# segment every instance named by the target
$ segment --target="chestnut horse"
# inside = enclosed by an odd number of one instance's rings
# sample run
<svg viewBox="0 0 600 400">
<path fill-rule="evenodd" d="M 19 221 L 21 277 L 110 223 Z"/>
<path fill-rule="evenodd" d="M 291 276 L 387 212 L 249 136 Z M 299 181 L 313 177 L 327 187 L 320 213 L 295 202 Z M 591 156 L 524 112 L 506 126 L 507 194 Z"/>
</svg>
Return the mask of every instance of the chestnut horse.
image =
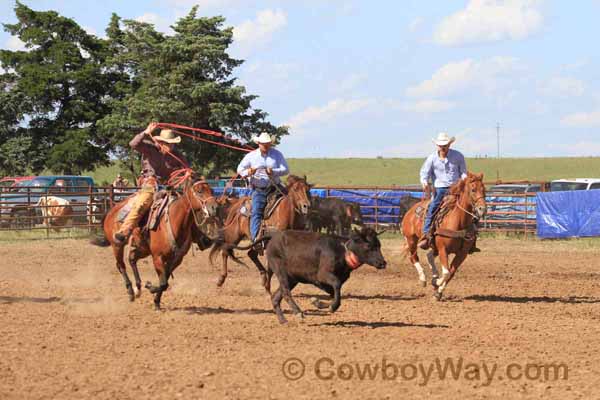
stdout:
<svg viewBox="0 0 600 400">
<path fill-rule="evenodd" d="M 233 201 L 230 207 L 222 227 L 219 231 L 219 237 L 214 243 L 210 253 L 210 261 L 212 265 L 214 257 L 219 250 L 221 251 L 222 261 L 221 273 L 217 281 L 217 286 L 221 287 L 226 279 L 228 271 L 227 261 L 229 257 L 239 264 L 245 265 L 234 256 L 233 249 L 242 239 L 251 239 L 250 228 L 250 219 L 239 211 L 250 197 L 243 197 Z M 307 216 L 310 205 L 310 196 L 309 191 L 311 187 L 306 181 L 306 177 L 302 178 L 290 174 L 287 180 L 287 192 L 271 214 L 264 222 L 266 229 L 273 230 L 285 230 L 294 227 L 300 215 Z M 251 246 L 247 254 L 260 272 L 263 286 L 270 294 L 270 279 L 267 279 L 266 270 L 259 259 L 257 251 Z"/>
<path fill-rule="evenodd" d="M 444 212 L 433 220 L 442 219 L 436 229 L 432 247 L 427 256 L 432 272 L 432 284 L 435 298 L 441 300 L 443 291 L 467 256 L 476 239 L 473 226 L 473 218 L 482 218 L 486 212 L 485 189 L 483 182 L 483 174 L 473 174 L 469 172 L 466 178 L 454 184 L 450 189 L 440 209 L 447 207 L 448 212 Z M 429 201 L 423 200 L 413 206 L 406 214 L 402 222 L 402 232 L 406 241 L 405 250 L 411 262 L 417 270 L 421 284 L 426 286 L 426 278 L 417 253 L 417 244 L 422 234 L 422 228 Z M 442 278 L 438 277 L 438 273 L 435 263 L 435 257 L 439 254 L 442 270 Z M 418 207 L 422 208 L 423 214 L 420 218 L 416 212 Z M 449 266 L 448 259 L 449 254 L 455 254 L 452 262 Z"/>
<path fill-rule="evenodd" d="M 136 289 L 132 288 L 132 284 L 127 274 L 124 259 L 125 244 L 117 245 L 113 239 L 113 235 L 121 224 L 118 220 L 119 211 L 130 201 L 135 197 L 133 196 L 117 204 L 108 211 L 103 221 L 105 240 L 94 240 L 91 244 L 112 246 L 117 268 L 123 277 L 130 300 L 132 301 L 141 294 L 141 281 L 137 265 L 137 261 L 150 255 L 152 256 L 154 267 L 159 279 L 159 286 L 154 286 L 148 281 L 145 286 L 154 296 L 154 303 L 156 310 L 160 309 L 161 294 L 168 288 L 168 279 L 179 265 L 191 246 L 194 234 L 205 220 L 216 216 L 217 206 L 216 200 L 210 187 L 204 180 L 193 183 L 189 177 L 184 184 L 183 193 L 169 205 L 163 214 L 157 228 L 149 232 L 147 239 L 143 238 L 139 227 L 135 228 L 129 240 L 130 249 L 128 258 L 135 277 Z"/>
</svg>

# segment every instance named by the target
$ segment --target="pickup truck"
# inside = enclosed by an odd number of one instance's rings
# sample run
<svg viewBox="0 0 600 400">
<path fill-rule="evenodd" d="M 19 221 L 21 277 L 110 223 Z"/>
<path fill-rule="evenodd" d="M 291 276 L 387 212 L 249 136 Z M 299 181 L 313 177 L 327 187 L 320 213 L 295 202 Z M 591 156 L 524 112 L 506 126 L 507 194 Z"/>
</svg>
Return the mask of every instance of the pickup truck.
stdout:
<svg viewBox="0 0 600 400">
<path fill-rule="evenodd" d="M 94 192 L 96 192 L 93 179 L 88 176 L 67 176 L 56 175 L 52 176 L 37 176 L 27 183 L 27 186 L 17 186 L 12 188 L 11 193 L 4 192 L 0 193 L 0 226 L 6 226 L 21 227 L 34 225 L 35 219 L 30 218 L 42 213 L 32 208 L 39 201 L 40 197 L 50 195 L 67 199 L 72 204 L 74 214 L 85 214 L 88 202 L 90 197 L 88 193 L 90 189 Z M 78 218 L 85 220 L 85 217 Z"/>
</svg>

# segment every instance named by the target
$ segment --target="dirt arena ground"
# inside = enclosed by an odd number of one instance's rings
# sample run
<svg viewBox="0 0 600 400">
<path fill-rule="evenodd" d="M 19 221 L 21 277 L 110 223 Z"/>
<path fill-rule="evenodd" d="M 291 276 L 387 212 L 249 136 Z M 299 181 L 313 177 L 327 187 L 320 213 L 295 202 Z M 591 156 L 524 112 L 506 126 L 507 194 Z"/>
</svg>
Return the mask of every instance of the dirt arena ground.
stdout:
<svg viewBox="0 0 600 400">
<path fill-rule="evenodd" d="M 206 253 L 189 254 L 163 298 L 164 312 L 153 311 L 151 297 L 146 290 L 133 304 L 129 302 L 109 249 L 93 247 L 84 240 L 62 240 L 0 243 L 0 399 L 326 399 L 472 398 L 485 399 L 545 398 L 580 399 L 598 398 L 600 391 L 600 301 L 598 247 L 579 245 L 575 242 L 546 242 L 509 239 L 481 239 L 482 252 L 468 259 L 447 289 L 444 302 L 434 302 L 429 289 L 418 287 L 416 271 L 400 257 L 400 239 L 384 240 L 384 252 L 390 265 L 384 272 L 364 265 L 344 286 L 342 306 L 336 314 L 315 311 L 309 298 L 319 293 L 315 287 L 299 286 L 294 293 L 307 314 L 303 322 L 288 313 L 289 325 L 280 327 L 255 271 L 233 266 L 223 289 L 215 288 L 216 271 L 207 262 Z M 143 280 L 157 281 L 148 261 L 140 263 Z"/>
</svg>

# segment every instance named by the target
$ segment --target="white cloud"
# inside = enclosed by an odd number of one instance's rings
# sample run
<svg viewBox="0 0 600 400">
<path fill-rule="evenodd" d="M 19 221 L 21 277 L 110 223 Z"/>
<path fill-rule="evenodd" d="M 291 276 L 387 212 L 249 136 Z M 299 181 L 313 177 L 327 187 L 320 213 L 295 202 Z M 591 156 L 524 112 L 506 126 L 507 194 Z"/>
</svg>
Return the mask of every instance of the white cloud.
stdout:
<svg viewBox="0 0 600 400">
<path fill-rule="evenodd" d="M 584 83 L 582 81 L 572 77 L 558 77 L 554 77 L 543 83 L 539 91 L 544 95 L 565 97 L 580 96 L 584 93 L 585 87 Z"/>
<path fill-rule="evenodd" d="M 340 92 L 347 92 L 352 90 L 362 83 L 367 79 L 367 75 L 363 73 L 352 73 L 342 79 L 339 83 L 335 83 L 331 85 L 333 91 Z"/>
<path fill-rule="evenodd" d="M 414 32 L 418 30 L 420 26 L 422 26 L 424 19 L 421 17 L 416 17 L 409 23 L 408 28 L 410 32 Z"/>
<path fill-rule="evenodd" d="M 144 14 L 135 18 L 136 21 L 141 22 L 148 23 L 153 25 L 157 31 L 162 32 L 168 34 L 173 34 L 173 31 L 170 26 L 172 22 L 165 18 L 157 14 L 153 13 L 144 13 Z"/>
<path fill-rule="evenodd" d="M 587 112 L 579 112 L 567 115 L 561 119 L 561 124 L 566 126 L 577 127 L 593 127 L 600 126 L 600 109 L 595 111 Z"/>
<path fill-rule="evenodd" d="M 600 141 L 579 141 L 579 142 L 568 144 L 551 144 L 548 146 L 550 149 L 557 150 L 561 155 L 568 156 L 577 156 L 582 157 L 591 156 L 595 156 L 597 157 L 600 152 Z"/>
<path fill-rule="evenodd" d="M 209 8 L 213 8 L 231 6 L 241 2 L 241 0 L 169 0 L 168 2 L 176 7 L 187 8 L 198 5 L 200 10 L 203 10 Z"/>
<path fill-rule="evenodd" d="M 446 101 L 440 100 L 433 99 L 429 100 L 420 100 L 413 102 L 400 104 L 400 108 L 405 111 L 412 112 L 427 114 L 440 112 L 447 111 L 455 107 L 454 103 Z"/>
<path fill-rule="evenodd" d="M 374 99 L 335 99 L 320 107 L 316 106 L 309 107 L 291 117 L 285 124 L 293 129 L 298 129 L 315 122 L 323 122 L 330 121 L 342 115 L 353 114 L 366 108 L 375 103 Z"/>
<path fill-rule="evenodd" d="M 81 27 L 89 34 L 96 36 L 98 36 L 98 34 L 95 28 L 89 26 L 85 26 L 85 25 Z"/>
<path fill-rule="evenodd" d="M 437 27 L 434 33 L 434 40 L 437 44 L 452 46 L 474 43 L 491 42 L 507 39 L 516 40 L 523 39 L 539 30 L 543 22 L 543 16 L 541 10 L 542 0 L 470 0 L 465 9 L 459 11 L 443 19 Z"/>
<path fill-rule="evenodd" d="M 415 86 L 406 89 L 406 95 L 413 97 L 432 97 L 447 96 L 472 87 L 479 87 L 483 89 L 487 92 L 491 92 L 499 86 L 501 80 L 507 75 L 522 68 L 518 60 L 511 57 L 494 57 L 489 59 L 481 61 L 476 61 L 472 59 L 468 59 L 461 61 L 448 63 L 437 70 L 430 79 L 426 80 Z"/>
<path fill-rule="evenodd" d="M 234 43 L 244 52 L 250 51 L 252 49 L 268 43 L 271 39 L 274 33 L 287 25 L 287 16 L 285 12 L 278 10 L 265 9 L 257 13 L 255 20 L 247 20 L 234 27 L 233 32 Z"/>
<path fill-rule="evenodd" d="M 21 51 L 26 50 L 25 43 L 20 40 L 17 36 L 11 36 L 5 43 L 4 48 L 14 51 Z"/>
</svg>

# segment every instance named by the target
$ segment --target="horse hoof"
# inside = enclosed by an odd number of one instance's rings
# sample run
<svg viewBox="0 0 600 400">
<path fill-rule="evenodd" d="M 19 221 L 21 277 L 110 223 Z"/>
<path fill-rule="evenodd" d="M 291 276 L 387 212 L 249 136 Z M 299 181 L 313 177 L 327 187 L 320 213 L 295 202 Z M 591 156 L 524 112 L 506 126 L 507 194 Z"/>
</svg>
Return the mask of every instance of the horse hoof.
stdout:
<svg viewBox="0 0 600 400">
<path fill-rule="evenodd" d="M 130 302 L 134 302 L 135 298 L 134 294 L 132 293 L 128 295 L 129 299 Z"/>
<path fill-rule="evenodd" d="M 225 277 L 220 276 L 217 280 L 216 283 L 217 287 L 222 287 L 222 285 L 223 285 L 225 281 Z"/>
<path fill-rule="evenodd" d="M 425 287 L 427 286 L 427 282 L 424 280 L 422 281 L 420 281 L 420 286 Z"/>
<path fill-rule="evenodd" d="M 138 298 L 141 296 L 141 287 L 136 287 L 134 290 L 135 297 Z"/>
<path fill-rule="evenodd" d="M 441 301 L 442 297 L 442 294 L 436 291 L 437 292 L 434 292 L 433 296 L 436 300 L 437 301 Z"/>
</svg>

